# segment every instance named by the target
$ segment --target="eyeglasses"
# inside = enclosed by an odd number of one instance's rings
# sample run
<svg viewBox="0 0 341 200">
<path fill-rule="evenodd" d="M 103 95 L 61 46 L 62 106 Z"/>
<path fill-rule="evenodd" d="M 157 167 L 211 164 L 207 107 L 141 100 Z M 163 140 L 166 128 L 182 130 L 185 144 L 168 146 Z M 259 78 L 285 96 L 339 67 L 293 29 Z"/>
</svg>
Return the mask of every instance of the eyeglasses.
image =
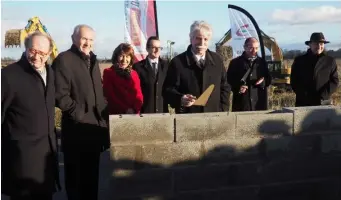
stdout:
<svg viewBox="0 0 341 200">
<path fill-rule="evenodd" d="M 258 50 L 260 48 L 258 47 L 246 46 L 245 48 L 248 50 Z"/>
<path fill-rule="evenodd" d="M 159 50 L 163 50 L 163 47 L 150 47 L 154 50 L 157 50 L 155 49 Z"/>
<path fill-rule="evenodd" d="M 48 53 L 45 53 L 41 51 L 31 48 L 29 49 L 29 53 L 30 53 L 34 55 L 38 54 L 41 58 L 42 57 L 48 56 Z"/>
</svg>

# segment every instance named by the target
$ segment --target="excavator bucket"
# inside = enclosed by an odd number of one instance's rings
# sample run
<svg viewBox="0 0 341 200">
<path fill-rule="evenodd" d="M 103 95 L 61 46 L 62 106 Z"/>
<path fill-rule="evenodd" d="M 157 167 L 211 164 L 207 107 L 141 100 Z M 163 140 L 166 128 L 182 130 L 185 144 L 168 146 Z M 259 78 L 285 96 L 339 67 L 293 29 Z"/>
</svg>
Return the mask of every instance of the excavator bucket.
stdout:
<svg viewBox="0 0 341 200">
<path fill-rule="evenodd" d="M 13 29 L 6 31 L 5 36 L 5 48 L 11 47 L 12 46 L 17 47 L 17 46 L 21 47 L 21 31 L 23 30 L 19 29 Z"/>
</svg>

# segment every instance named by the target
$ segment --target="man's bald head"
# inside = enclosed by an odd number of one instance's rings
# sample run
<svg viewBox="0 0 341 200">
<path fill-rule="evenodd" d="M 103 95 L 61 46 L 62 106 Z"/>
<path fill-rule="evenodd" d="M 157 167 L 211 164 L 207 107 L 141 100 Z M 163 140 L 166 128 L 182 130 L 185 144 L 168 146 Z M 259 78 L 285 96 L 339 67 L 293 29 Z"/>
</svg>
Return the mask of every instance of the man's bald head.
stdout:
<svg viewBox="0 0 341 200">
<path fill-rule="evenodd" d="M 246 39 L 244 43 L 244 46 L 246 46 L 250 44 L 256 43 L 260 43 L 259 42 L 255 37 L 250 37 Z"/>
<path fill-rule="evenodd" d="M 259 43 L 257 39 L 253 37 L 249 37 L 251 38 L 247 38 L 244 43 L 244 50 L 247 57 L 252 57 L 256 56 L 259 48 Z"/>
</svg>

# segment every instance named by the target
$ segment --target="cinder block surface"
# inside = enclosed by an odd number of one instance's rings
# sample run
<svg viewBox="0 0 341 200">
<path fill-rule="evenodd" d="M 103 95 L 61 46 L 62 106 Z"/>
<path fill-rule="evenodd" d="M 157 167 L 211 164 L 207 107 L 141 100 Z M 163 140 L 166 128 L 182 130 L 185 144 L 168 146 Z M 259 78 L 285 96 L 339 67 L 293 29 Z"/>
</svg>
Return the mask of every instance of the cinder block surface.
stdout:
<svg viewBox="0 0 341 200">
<path fill-rule="evenodd" d="M 162 144 L 154 144 L 146 145 L 142 146 L 142 158 L 143 162 L 149 163 L 153 165 L 155 164 L 167 167 L 172 167 L 178 166 L 198 164 L 198 161 L 202 155 L 202 142 L 183 142 L 185 143 Z"/>
<path fill-rule="evenodd" d="M 231 113 L 223 112 L 221 113 L 214 113 L 182 114 L 176 116 L 176 142 L 193 141 L 199 141 L 215 139 L 219 139 L 234 138 L 235 132 L 234 133 L 235 127 L 235 115 Z"/>
<path fill-rule="evenodd" d="M 295 107 L 283 108 L 284 111 L 294 113 L 294 134 L 311 134 L 334 133 L 341 133 L 341 108 L 334 106 L 314 106 L 310 107 Z"/>
<path fill-rule="evenodd" d="M 306 180 L 277 183 L 269 185 L 262 185 L 258 191 L 258 199 L 267 199 L 286 200 L 290 199 L 291 200 L 302 200 L 323 199 L 336 200 L 340 199 L 338 198 L 339 189 L 334 180 L 330 179 L 313 179 L 311 180 Z"/>
<path fill-rule="evenodd" d="M 128 146 L 112 146 L 110 149 L 110 156 L 111 161 L 115 163 L 114 166 L 116 168 L 130 169 L 131 170 L 136 169 L 136 162 L 141 161 L 142 157 L 142 147 L 140 146 L 126 145 Z"/>
<path fill-rule="evenodd" d="M 202 159 L 207 163 L 224 163 L 232 161 L 241 160 L 246 161 L 250 160 L 254 160 L 258 158 L 257 154 L 258 152 L 257 148 L 258 144 L 261 140 L 261 138 L 242 138 L 241 139 L 237 139 L 215 140 L 208 140 L 204 142 L 204 156 Z"/>
<path fill-rule="evenodd" d="M 275 111 L 266 110 L 263 110 L 259 111 L 246 111 L 232 112 L 233 114 L 238 115 L 251 115 L 249 114 L 253 115 L 266 114 L 274 113 L 273 112 Z"/>
<path fill-rule="evenodd" d="M 258 166 L 258 162 L 252 162 L 248 163 L 238 163 L 219 165 L 210 165 L 191 167 L 186 168 L 174 169 L 175 177 L 175 192 L 198 190 L 207 189 L 213 189 L 230 186 L 236 187 L 239 186 L 253 185 L 259 182 L 259 175 L 257 171 Z"/>
<path fill-rule="evenodd" d="M 137 144 L 141 144 L 157 142 L 164 143 L 172 143 L 174 140 L 174 116 L 169 114 L 151 114 L 147 115 L 142 115 L 141 117 L 137 115 L 125 115 L 121 116 L 117 115 L 110 115 L 110 135 L 111 145 Z"/>
<path fill-rule="evenodd" d="M 110 191 L 108 195 L 108 199 L 113 199 L 125 197 L 139 197 L 149 195 L 156 197 L 159 196 L 163 196 L 172 192 L 172 170 L 156 169 L 151 169 L 149 170 L 140 170 L 127 174 L 126 176 L 122 175 L 116 177 L 112 177 L 112 179 L 110 182 Z"/>
<path fill-rule="evenodd" d="M 213 190 L 199 190 L 187 192 L 181 192 L 175 196 L 177 197 L 171 200 L 225 200 L 236 199 L 241 200 L 245 200 L 258 199 L 258 196 L 259 186 L 252 186 L 250 187 L 243 187 L 221 188 Z"/>
<path fill-rule="evenodd" d="M 340 134 L 338 134 L 326 135 L 322 136 L 322 151 L 323 153 L 336 152 L 340 152 L 341 150 L 341 131 Z"/>
<path fill-rule="evenodd" d="M 237 122 L 236 129 L 236 138 L 243 137 L 272 137 L 287 136 L 292 135 L 293 129 L 293 114 L 289 113 L 273 113 L 271 114 L 240 114 L 236 115 Z"/>
<path fill-rule="evenodd" d="M 312 155 L 318 152 L 320 152 L 321 146 L 321 137 L 318 135 L 311 135 L 307 136 L 286 137 L 272 138 L 268 138 L 264 139 L 264 147 L 266 155 L 268 158 L 275 159 L 279 157 L 297 157 L 301 156 L 303 157 L 306 155 Z"/>
<path fill-rule="evenodd" d="M 266 184 L 280 182 L 305 180 L 309 179 L 331 177 L 340 176 L 340 165 L 341 163 L 340 156 L 314 156 L 309 156 L 292 158 L 279 158 L 263 165 L 262 166 L 259 171 L 261 175 L 261 183 Z"/>
</svg>

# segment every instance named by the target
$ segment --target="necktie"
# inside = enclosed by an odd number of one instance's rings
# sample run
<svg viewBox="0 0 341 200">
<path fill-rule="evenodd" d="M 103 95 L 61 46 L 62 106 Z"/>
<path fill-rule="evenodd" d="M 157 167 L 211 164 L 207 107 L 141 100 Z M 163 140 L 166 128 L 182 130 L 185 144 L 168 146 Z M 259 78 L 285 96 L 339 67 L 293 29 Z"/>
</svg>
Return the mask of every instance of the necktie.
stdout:
<svg viewBox="0 0 341 200">
<path fill-rule="evenodd" d="M 199 61 L 199 66 L 202 68 L 204 68 L 204 65 L 205 61 L 201 58 Z"/>
<path fill-rule="evenodd" d="M 152 62 L 153 69 L 155 74 L 157 74 L 157 63 L 155 61 L 153 64 Z"/>
</svg>

